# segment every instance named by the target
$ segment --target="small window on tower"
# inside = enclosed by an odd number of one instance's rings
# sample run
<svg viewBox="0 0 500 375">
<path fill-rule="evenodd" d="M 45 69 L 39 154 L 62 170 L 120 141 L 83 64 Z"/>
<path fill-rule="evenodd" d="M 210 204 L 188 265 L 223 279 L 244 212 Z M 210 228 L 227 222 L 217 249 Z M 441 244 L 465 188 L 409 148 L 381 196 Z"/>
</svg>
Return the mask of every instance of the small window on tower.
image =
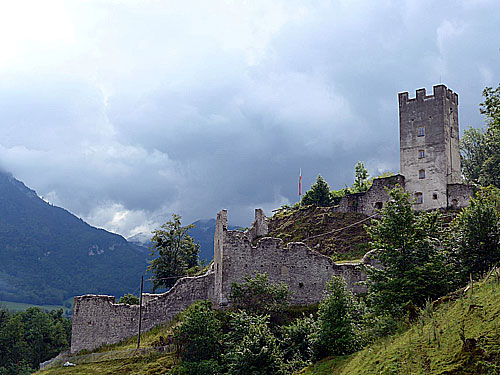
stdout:
<svg viewBox="0 0 500 375">
<path fill-rule="evenodd" d="M 420 192 L 416 192 L 418 193 L 415 193 L 416 204 L 423 204 L 423 194 Z"/>
<path fill-rule="evenodd" d="M 437 193 L 433 193 L 433 199 L 436 200 L 437 200 Z"/>
<path fill-rule="evenodd" d="M 425 136 L 425 127 L 421 127 L 417 128 L 417 136 L 420 137 Z"/>
<path fill-rule="evenodd" d="M 425 169 L 421 169 L 420 171 L 419 169 L 419 179 L 424 179 L 425 177 Z"/>
<path fill-rule="evenodd" d="M 419 150 L 419 159 L 425 158 L 425 150 Z"/>
</svg>

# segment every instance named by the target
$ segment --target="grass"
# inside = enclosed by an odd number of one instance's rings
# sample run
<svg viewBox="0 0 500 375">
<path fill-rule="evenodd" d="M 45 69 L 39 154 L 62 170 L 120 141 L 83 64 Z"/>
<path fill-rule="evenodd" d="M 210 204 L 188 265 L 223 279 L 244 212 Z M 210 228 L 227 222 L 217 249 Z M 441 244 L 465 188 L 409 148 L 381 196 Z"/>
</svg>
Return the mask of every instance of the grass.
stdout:
<svg viewBox="0 0 500 375">
<path fill-rule="evenodd" d="M 91 375 L 100 374 L 98 375 L 119 374 L 150 375 L 163 374 L 168 374 L 175 363 L 175 359 L 173 354 L 165 355 L 152 355 L 132 357 L 127 359 L 110 360 L 108 361 L 84 364 L 80 364 L 74 367 L 55 367 L 44 371 L 40 371 L 34 374 L 53 375 L 65 374 Z"/>
<path fill-rule="evenodd" d="M 104 345 L 90 352 L 85 350 L 76 355 L 84 355 L 92 353 L 103 353 L 117 351 L 131 350 L 130 358 L 112 359 L 96 362 L 80 364 L 74 367 L 65 367 L 59 366 L 36 372 L 36 374 L 41 375 L 78 374 L 78 375 L 111 374 L 135 374 L 139 375 L 168 374 L 176 362 L 176 358 L 174 353 L 154 353 L 146 355 L 134 355 L 133 351 L 137 346 L 137 334 L 119 343 L 110 345 Z M 160 341 L 160 336 L 165 338 L 173 333 L 173 329 L 184 316 L 182 311 L 168 324 L 160 325 L 141 335 L 141 348 L 157 346 Z M 71 363 L 71 357 L 67 360 Z"/>
<path fill-rule="evenodd" d="M 429 304 L 418 319 L 406 332 L 385 338 L 350 356 L 325 359 L 301 371 L 300 375 L 341 374 L 451 374 L 500 374 L 500 287 L 495 280 L 490 279 L 475 285 L 473 294 L 469 293 L 453 302 L 448 296 L 436 302 L 434 310 Z"/>
</svg>

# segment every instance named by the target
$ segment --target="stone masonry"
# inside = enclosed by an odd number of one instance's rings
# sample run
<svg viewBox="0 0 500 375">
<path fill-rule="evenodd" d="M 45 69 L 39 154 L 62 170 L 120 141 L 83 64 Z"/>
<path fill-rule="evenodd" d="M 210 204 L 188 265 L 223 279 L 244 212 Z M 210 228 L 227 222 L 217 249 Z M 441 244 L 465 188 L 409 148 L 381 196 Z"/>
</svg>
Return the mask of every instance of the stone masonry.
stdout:
<svg viewBox="0 0 500 375">
<path fill-rule="evenodd" d="M 197 300 L 212 300 L 216 309 L 230 304 L 229 297 L 231 283 L 242 281 L 244 276 L 259 273 L 267 273 L 271 282 L 284 282 L 289 285 L 291 293 L 291 303 L 299 305 L 315 303 L 321 300 L 325 286 L 333 274 L 343 276 L 351 290 L 355 293 L 364 292 L 364 286 L 358 283 L 366 279 L 362 269 L 364 265 L 372 265 L 374 261 L 366 256 L 361 263 L 353 262 L 345 264 L 337 264 L 328 257 L 315 252 L 302 243 L 290 243 L 285 247 L 280 239 L 265 237 L 267 233 L 267 219 L 261 209 L 255 211 L 255 221 L 246 232 L 228 230 L 226 209 L 218 213 L 214 241 L 214 263 L 206 274 L 198 277 L 186 277 L 179 280 L 168 292 L 161 294 L 144 294 L 143 301 L 142 327 L 145 331 L 170 320 L 178 313 Z M 91 350 L 104 344 L 113 344 L 138 333 L 139 305 L 115 304 L 115 298 L 110 296 L 86 295 L 74 298 L 71 352 L 75 353 L 85 349 Z"/>
<path fill-rule="evenodd" d="M 399 108 L 400 138 L 400 169 L 405 178 L 405 189 L 410 192 L 415 200 L 414 209 L 419 210 L 425 210 L 452 207 L 456 208 L 468 205 L 468 198 L 472 192 L 468 185 L 464 185 L 461 176 L 459 141 L 458 100 L 458 95 L 444 85 L 433 86 L 433 95 L 427 95 L 425 89 L 416 90 L 416 98 L 409 98 L 407 91 L 398 94 Z"/>
<path fill-rule="evenodd" d="M 142 330 L 148 330 L 159 324 L 166 323 L 182 310 L 197 300 L 212 300 L 216 309 L 230 305 L 229 295 L 232 283 L 242 281 L 244 276 L 256 273 L 267 273 L 271 282 L 286 282 L 290 287 L 292 303 L 298 305 L 315 303 L 321 300 L 325 286 L 332 275 L 342 275 L 353 293 L 364 292 L 364 286 L 359 283 L 367 279 L 362 270 L 364 266 L 381 266 L 367 253 L 360 264 L 356 262 L 337 264 L 329 258 L 310 249 L 303 243 L 290 243 L 285 247 L 280 239 L 266 237 L 268 233 L 268 221 L 263 211 L 257 208 L 252 226 L 245 232 L 228 230 L 226 210 L 218 212 L 214 239 L 214 262 L 208 272 L 202 276 L 181 278 L 168 292 L 161 294 L 143 294 Z M 342 198 L 335 210 L 342 212 L 358 212 L 372 217 L 389 199 L 388 190 L 398 185 L 411 193 L 415 200 L 415 209 L 422 210 L 441 208 L 459 208 L 467 206 L 472 192 L 471 187 L 462 183 L 460 169 L 458 114 L 458 95 L 442 85 L 433 87 L 433 95 L 426 95 L 425 89 L 416 90 L 416 98 L 410 99 L 407 92 L 399 93 L 400 133 L 400 175 L 375 179 L 370 189 L 364 193 L 350 194 Z M 109 296 L 86 295 L 74 298 L 71 352 L 75 353 L 85 349 L 91 350 L 104 344 L 116 343 L 137 333 L 138 327 L 139 306 L 114 303 L 116 298 Z"/>
</svg>

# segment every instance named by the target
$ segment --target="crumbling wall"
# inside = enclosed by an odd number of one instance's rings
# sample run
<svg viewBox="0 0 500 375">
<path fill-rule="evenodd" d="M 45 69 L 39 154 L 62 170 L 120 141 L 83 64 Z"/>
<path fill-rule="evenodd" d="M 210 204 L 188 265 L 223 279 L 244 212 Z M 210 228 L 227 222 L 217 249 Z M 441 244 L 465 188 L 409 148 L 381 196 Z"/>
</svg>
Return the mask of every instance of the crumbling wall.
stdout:
<svg viewBox="0 0 500 375">
<path fill-rule="evenodd" d="M 271 282 L 284 282 L 289 285 L 291 294 L 291 303 L 300 305 L 315 303 L 321 300 L 327 282 L 331 279 L 332 275 L 338 275 L 344 277 L 350 290 L 356 293 L 365 292 L 365 287 L 359 283 L 366 280 L 362 263 L 354 262 L 342 264 L 337 264 L 330 258 L 311 250 L 303 243 L 289 243 L 285 248 L 281 239 L 266 237 L 259 240 L 256 245 L 252 245 L 251 238 L 248 233 L 239 231 L 230 231 L 226 229 L 224 235 L 221 269 L 220 301 L 222 305 L 228 304 L 231 286 L 233 282 L 241 282 L 245 275 L 253 275 L 257 273 L 267 273 Z"/>
<path fill-rule="evenodd" d="M 405 180 L 404 176 L 398 174 L 398 175 L 374 179 L 371 187 L 365 192 L 361 193 L 349 194 L 341 198 L 338 206 L 334 208 L 335 211 L 340 212 L 356 212 L 371 216 L 375 214 L 377 210 L 382 208 L 385 203 L 389 201 L 390 197 L 386 189 L 393 189 L 397 184 L 403 188 L 405 187 Z"/>
<path fill-rule="evenodd" d="M 91 350 L 105 344 L 113 344 L 138 333 L 139 311 L 139 305 L 116 304 L 113 296 L 85 295 L 74 298 L 74 304 L 72 330 L 71 352 L 75 353 L 85 349 Z M 143 304 L 142 319 L 142 330 L 146 331 L 160 324 L 168 322 L 178 313 L 197 300 L 213 299 L 214 272 L 210 272 L 198 277 L 188 277 L 180 279 L 168 292 L 156 295 L 147 295 L 146 300 Z"/>
<path fill-rule="evenodd" d="M 157 325 L 168 322 L 178 313 L 197 300 L 211 299 L 216 307 L 223 307 L 229 303 L 230 288 L 233 282 L 241 282 L 246 274 L 251 275 L 257 273 L 267 273 L 271 282 L 285 282 L 290 286 L 292 304 L 311 304 L 321 300 L 326 284 L 334 274 L 343 276 L 351 290 L 355 293 L 364 292 L 364 286 L 358 283 L 366 279 L 362 269 L 364 263 L 355 263 L 337 264 L 328 257 L 311 250 L 303 243 L 289 243 L 285 248 L 281 239 L 264 237 L 267 233 L 267 219 L 260 208 L 256 213 L 256 218 L 249 230 L 245 232 L 228 230 L 226 209 L 218 213 L 214 241 L 214 264 L 206 274 L 198 277 L 188 277 L 180 279 L 168 292 L 161 294 L 143 294 L 142 330 L 146 331 Z M 74 298 L 71 352 L 74 353 L 84 349 L 93 349 L 102 345 L 115 343 L 138 333 L 139 306 L 133 305 L 115 304 L 115 297 L 107 296 L 86 295 Z M 255 246 L 251 243 L 260 237 Z"/>
<path fill-rule="evenodd" d="M 450 184 L 447 186 L 448 200 L 448 207 L 450 208 L 459 209 L 467 207 L 469 205 L 471 197 L 473 196 L 473 189 L 471 185 L 461 184 Z"/>
</svg>

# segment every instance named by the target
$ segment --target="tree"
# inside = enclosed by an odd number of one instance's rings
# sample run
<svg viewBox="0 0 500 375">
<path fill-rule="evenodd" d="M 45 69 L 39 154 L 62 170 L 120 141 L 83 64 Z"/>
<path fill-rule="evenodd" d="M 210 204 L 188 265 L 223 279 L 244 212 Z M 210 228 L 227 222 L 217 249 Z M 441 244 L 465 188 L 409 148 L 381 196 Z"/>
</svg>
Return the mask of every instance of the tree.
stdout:
<svg viewBox="0 0 500 375">
<path fill-rule="evenodd" d="M 495 90 L 491 87 L 487 87 L 483 90 L 484 102 L 480 104 L 480 110 L 481 114 L 485 115 L 486 123 L 486 130 L 474 129 L 472 128 L 465 131 L 461 143 L 462 171 L 467 181 L 484 186 L 493 185 L 500 188 L 500 84 Z"/>
<path fill-rule="evenodd" d="M 250 375 L 285 374 L 285 365 L 283 359 L 283 353 L 280 348 L 277 339 L 272 333 L 266 320 L 249 325 L 247 334 L 240 341 L 232 343 L 232 347 L 225 356 L 229 375 Z"/>
<path fill-rule="evenodd" d="M 456 270 L 459 276 L 459 281 L 463 284 L 467 281 L 471 273 L 475 278 L 487 271 L 492 267 L 500 262 L 500 189 L 490 186 L 491 187 L 481 189 L 471 201 L 469 206 L 459 213 L 450 226 L 450 245 L 455 260 Z"/>
<path fill-rule="evenodd" d="M 131 293 L 127 294 L 123 295 L 125 296 L 121 296 L 118 303 L 123 304 L 135 305 L 139 305 L 140 301 L 138 297 L 133 294 L 129 294 Z"/>
<path fill-rule="evenodd" d="M 275 315 L 281 312 L 287 307 L 289 295 L 289 286 L 285 283 L 273 283 L 269 282 L 267 273 L 262 274 L 256 273 L 254 277 L 245 274 L 243 283 L 232 283 L 230 295 L 230 299 L 236 309 L 241 309 L 253 314 L 268 314 Z"/>
<path fill-rule="evenodd" d="M 174 338 L 175 342 L 180 349 L 180 354 L 182 361 L 179 371 L 182 374 L 219 374 L 219 366 L 218 361 L 220 360 L 222 341 L 222 335 L 221 322 L 219 321 L 210 301 L 198 301 L 188 307 L 185 313 L 185 317 L 181 325 L 177 326 L 174 331 Z"/>
<path fill-rule="evenodd" d="M 316 182 L 312 185 L 310 190 L 307 191 L 302 199 L 302 204 L 307 205 L 312 205 L 322 207 L 326 207 L 331 205 L 332 201 L 331 202 L 330 190 L 329 186 L 326 182 L 321 175 L 318 175 Z"/>
<path fill-rule="evenodd" d="M 188 269 L 197 265 L 198 263 L 199 244 L 195 243 L 192 237 L 188 235 L 188 230 L 194 227 L 193 224 L 183 227 L 181 223 L 181 216 L 173 214 L 171 220 L 161 226 L 161 229 L 153 230 L 151 257 L 158 257 L 153 259 L 147 269 L 153 273 L 153 291 L 160 287 L 171 288 L 178 279 L 186 274 Z"/>
<path fill-rule="evenodd" d="M 370 181 L 368 179 L 368 172 L 364 165 L 362 161 L 359 161 L 355 166 L 355 179 L 351 190 L 353 193 L 364 192 L 368 190 L 371 185 Z"/>
<path fill-rule="evenodd" d="M 438 211 L 430 212 L 415 213 L 409 200 L 409 193 L 404 192 L 402 188 L 397 187 L 389 192 L 391 199 L 382 209 L 380 219 L 373 220 L 372 225 L 366 229 L 371 238 L 371 247 L 377 250 L 377 256 L 384 269 L 367 268 L 369 297 L 376 313 L 387 313 L 393 317 L 398 318 L 403 315 L 405 305 L 412 304 L 417 306 L 421 305 L 428 299 L 434 299 L 446 293 L 450 286 L 448 277 L 449 271 L 444 252 L 440 250 L 441 244 L 442 231 Z"/>
<path fill-rule="evenodd" d="M 355 308 L 354 300 L 351 292 L 347 290 L 346 284 L 344 280 L 341 276 L 333 276 L 327 286 L 327 295 L 323 301 L 319 304 L 317 329 L 312 336 L 312 346 L 314 358 L 319 359 L 333 355 L 344 355 L 354 352 L 359 346 L 359 337 L 353 315 Z"/>
</svg>

